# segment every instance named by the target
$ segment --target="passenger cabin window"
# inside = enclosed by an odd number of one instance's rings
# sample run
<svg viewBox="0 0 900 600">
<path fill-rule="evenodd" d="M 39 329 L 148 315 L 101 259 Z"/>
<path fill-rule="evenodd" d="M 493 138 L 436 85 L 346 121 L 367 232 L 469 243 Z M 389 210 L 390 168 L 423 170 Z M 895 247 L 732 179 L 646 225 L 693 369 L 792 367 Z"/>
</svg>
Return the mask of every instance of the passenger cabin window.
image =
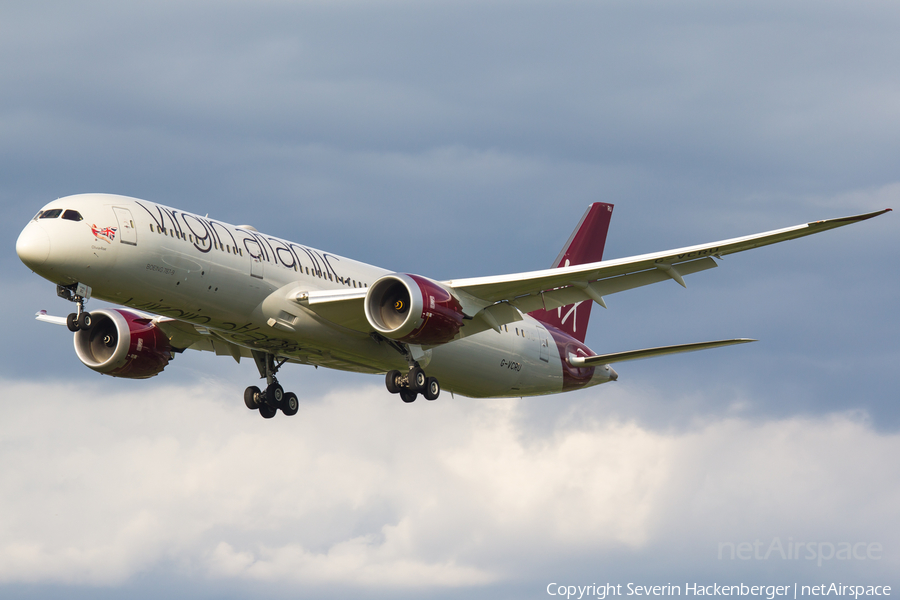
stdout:
<svg viewBox="0 0 900 600">
<path fill-rule="evenodd" d="M 62 212 L 62 209 L 53 209 L 42 212 L 39 217 L 41 219 L 47 219 L 58 218 Z"/>
<path fill-rule="evenodd" d="M 78 222 L 83 220 L 83 218 L 79 212 L 74 210 L 65 210 L 62 215 L 62 219 Z"/>
</svg>

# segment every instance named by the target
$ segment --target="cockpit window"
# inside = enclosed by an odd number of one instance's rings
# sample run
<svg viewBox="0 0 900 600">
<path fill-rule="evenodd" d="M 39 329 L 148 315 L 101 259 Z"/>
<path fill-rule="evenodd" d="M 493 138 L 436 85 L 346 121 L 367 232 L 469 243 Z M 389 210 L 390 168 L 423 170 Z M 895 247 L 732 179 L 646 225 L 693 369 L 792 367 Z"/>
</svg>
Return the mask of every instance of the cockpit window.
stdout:
<svg viewBox="0 0 900 600">
<path fill-rule="evenodd" d="M 43 219 L 48 219 L 55 218 L 59 217 L 62 212 L 62 209 L 50 209 L 52 210 L 43 211 L 38 218 Z"/>
<path fill-rule="evenodd" d="M 79 221 L 84 220 L 80 213 L 74 210 L 66 210 L 62 215 L 63 219 L 74 221 Z"/>
</svg>

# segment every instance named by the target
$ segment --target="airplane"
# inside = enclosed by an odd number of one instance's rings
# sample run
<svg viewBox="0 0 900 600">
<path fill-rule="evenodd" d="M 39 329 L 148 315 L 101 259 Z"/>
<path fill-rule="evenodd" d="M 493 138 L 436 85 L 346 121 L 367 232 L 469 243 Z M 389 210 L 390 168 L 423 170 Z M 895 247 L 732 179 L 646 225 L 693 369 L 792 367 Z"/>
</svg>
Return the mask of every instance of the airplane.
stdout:
<svg viewBox="0 0 900 600">
<path fill-rule="evenodd" d="M 298 413 L 298 396 L 283 389 L 275 376 L 286 362 L 385 376 L 386 389 L 408 403 L 420 396 L 435 401 L 442 389 L 468 397 L 523 397 L 573 391 L 618 379 L 613 363 L 752 342 L 743 337 L 598 355 L 584 344 L 592 304 L 606 307 L 605 296 L 669 279 L 686 288 L 684 277 L 713 267 L 726 255 L 810 235 L 876 217 L 892 209 L 799 225 L 737 238 L 613 260 L 602 260 L 613 204 L 591 203 L 550 269 L 515 274 L 437 281 L 421 275 L 395 272 L 265 234 L 248 225 L 236 226 L 148 201 L 111 194 L 79 194 L 58 199 L 44 206 L 22 230 L 15 249 L 27 268 L 57 285 L 57 295 L 76 304 L 76 311 L 63 318 L 39 312 L 36 319 L 66 326 L 73 333 L 76 356 L 90 369 L 114 377 L 141 379 L 157 376 L 176 355 L 190 349 L 253 360 L 266 387 L 249 386 L 244 393 L 244 404 L 265 418 Z M 85 303 L 92 297 L 124 307 L 86 312 Z"/>
</svg>

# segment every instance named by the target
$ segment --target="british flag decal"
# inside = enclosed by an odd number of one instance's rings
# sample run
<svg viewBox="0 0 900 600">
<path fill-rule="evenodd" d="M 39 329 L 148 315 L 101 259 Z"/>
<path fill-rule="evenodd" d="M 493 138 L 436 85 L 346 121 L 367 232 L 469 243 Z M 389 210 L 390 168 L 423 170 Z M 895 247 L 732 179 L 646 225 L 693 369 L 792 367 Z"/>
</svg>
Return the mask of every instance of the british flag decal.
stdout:
<svg viewBox="0 0 900 600">
<path fill-rule="evenodd" d="M 113 227 L 98 228 L 96 224 L 92 224 L 91 227 L 92 232 L 97 239 L 102 239 L 108 243 L 112 243 L 115 238 L 117 228 Z"/>
</svg>

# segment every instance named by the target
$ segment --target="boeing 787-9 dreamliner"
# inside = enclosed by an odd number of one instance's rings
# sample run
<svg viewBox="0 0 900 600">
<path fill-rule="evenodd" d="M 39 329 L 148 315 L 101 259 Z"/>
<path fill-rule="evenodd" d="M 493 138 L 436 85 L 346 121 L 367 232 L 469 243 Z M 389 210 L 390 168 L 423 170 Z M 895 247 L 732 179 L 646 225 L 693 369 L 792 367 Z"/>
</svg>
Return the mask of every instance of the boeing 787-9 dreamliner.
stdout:
<svg viewBox="0 0 900 600">
<path fill-rule="evenodd" d="M 891 209 L 848 217 L 818 221 L 753 235 L 620 259 L 602 260 L 613 205 L 599 202 L 589 207 L 550 269 L 507 275 L 438 281 L 420 275 L 395 272 L 261 233 L 249 225 L 237 226 L 139 199 L 107 194 L 83 194 L 58 199 L 44 206 L 20 233 L 16 247 L 19 258 L 34 272 L 57 285 L 58 295 L 75 303 L 76 310 L 64 318 L 38 313 L 38 320 L 65 325 L 74 335 L 75 354 L 87 367 L 110 376 L 141 379 L 158 375 L 176 355 L 190 349 L 253 360 L 266 387 L 249 386 L 244 393 L 245 405 L 266 417 L 297 414 L 298 396 L 283 390 L 275 376 L 284 363 L 295 363 L 384 375 L 387 389 L 409 403 L 421 395 L 432 401 L 444 390 L 471 397 L 519 397 L 565 392 L 616 380 L 612 363 L 750 342 L 744 337 L 598 355 L 585 345 L 585 334 L 593 303 L 605 306 L 604 296 L 671 279 L 684 287 L 686 276 L 715 267 L 722 256 L 817 233 L 879 216 Z M 125 307 L 87 312 L 84 303 L 92 296 Z"/>
</svg>

